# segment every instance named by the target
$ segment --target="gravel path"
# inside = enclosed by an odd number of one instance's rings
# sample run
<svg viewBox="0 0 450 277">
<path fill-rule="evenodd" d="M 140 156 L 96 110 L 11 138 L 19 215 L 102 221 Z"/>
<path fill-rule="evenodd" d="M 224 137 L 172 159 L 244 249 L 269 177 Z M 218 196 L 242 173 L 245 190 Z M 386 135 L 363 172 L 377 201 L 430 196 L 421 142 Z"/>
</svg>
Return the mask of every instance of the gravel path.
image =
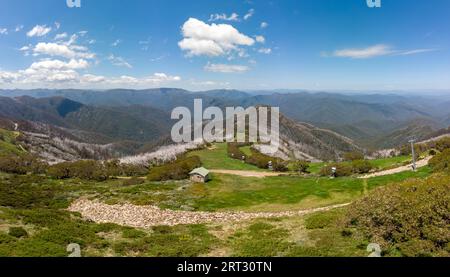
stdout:
<svg viewBox="0 0 450 277">
<path fill-rule="evenodd" d="M 235 175 L 245 177 L 255 177 L 259 178 L 270 177 L 285 175 L 285 173 L 275 172 L 250 171 L 238 170 L 227 170 L 213 169 L 215 170 L 210 170 L 210 172 L 215 173 L 224 174 Z"/>
<path fill-rule="evenodd" d="M 255 213 L 235 212 L 195 212 L 183 211 L 163 210 L 155 206 L 140 206 L 129 204 L 123 204 L 109 205 L 96 201 L 81 199 L 71 204 L 68 210 L 74 212 L 78 212 L 85 218 L 98 223 L 114 223 L 120 225 L 141 228 L 164 225 L 172 226 L 182 224 L 222 223 L 248 220 L 258 218 L 272 218 L 304 215 L 316 212 L 325 211 L 342 207 L 349 205 L 350 203 L 336 205 L 319 208 L 297 211 L 275 212 L 259 212 Z"/>
<path fill-rule="evenodd" d="M 359 178 L 364 179 L 366 179 L 381 176 L 390 175 L 403 172 L 406 171 L 411 171 L 412 169 L 412 164 L 404 166 L 403 166 L 383 171 L 377 172 L 359 177 Z M 426 166 L 432 157 L 431 156 L 426 158 L 425 158 L 416 162 L 416 167 L 419 168 Z"/>
</svg>

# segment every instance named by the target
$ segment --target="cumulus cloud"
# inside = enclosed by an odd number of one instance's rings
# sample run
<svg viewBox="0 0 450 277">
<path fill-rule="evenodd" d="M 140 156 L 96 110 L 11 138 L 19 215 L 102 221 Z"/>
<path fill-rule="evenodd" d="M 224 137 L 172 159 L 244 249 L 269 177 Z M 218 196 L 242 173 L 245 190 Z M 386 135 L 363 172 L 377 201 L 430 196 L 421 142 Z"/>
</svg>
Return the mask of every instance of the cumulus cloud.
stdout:
<svg viewBox="0 0 450 277">
<path fill-rule="evenodd" d="M 256 37 L 255 35 L 255 40 L 260 43 L 265 43 L 265 37 L 261 35 L 257 35 Z"/>
<path fill-rule="evenodd" d="M 260 26 L 261 29 L 264 29 L 268 27 L 270 25 L 266 22 L 262 22 Z"/>
<path fill-rule="evenodd" d="M 219 56 L 229 54 L 230 52 L 239 50 L 239 46 L 250 46 L 254 44 L 254 39 L 241 33 L 231 25 L 227 24 L 214 24 L 216 23 L 208 24 L 194 18 L 189 18 L 184 24 L 182 28 L 182 32 L 184 39 L 178 43 L 179 46 L 182 50 L 187 51 L 187 56 L 199 56 L 203 55 L 210 56 Z"/>
<path fill-rule="evenodd" d="M 33 50 L 34 54 L 41 55 L 58 56 L 68 58 L 76 58 L 93 59 L 95 56 L 95 54 L 88 52 L 86 52 L 87 48 L 82 46 L 68 44 L 72 42 L 70 41 L 64 44 L 54 43 L 49 43 L 41 42 L 36 45 Z"/>
<path fill-rule="evenodd" d="M 49 33 L 52 29 L 51 27 L 47 27 L 46 25 L 36 25 L 35 27 L 28 32 L 27 31 L 27 36 L 30 37 L 36 37 L 34 36 L 40 37 L 44 36 Z"/>
<path fill-rule="evenodd" d="M 84 67 L 83 62 L 75 61 L 69 63 L 50 61 L 42 61 L 33 65 L 26 69 L 15 72 L 0 71 L 0 87 L 7 87 L 16 88 L 21 87 L 25 88 L 36 87 L 52 87 L 56 88 L 81 87 L 94 88 L 92 87 L 108 88 L 127 87 L 140 88 L 157 87 L 163 84 L 181 81 L 181 77 L 169 75 L 164 73 L 157 73 L 141 78 L 124 75 L 117 77 L 107 77 L 99 75 L 89 74 L 81 74 L 75 70 Z"/>
<path fill-rule="evenodd" d="M 8 34 L 8 30 L 5 28 L 0 28 L 0 35 L 7 35 Z"/>
<path fill-rule="evenodd" d="M 222 14 L 212 14 L 211 13 L 210 18 L 208 21 L 212 22 L 213 21 L 220 21 L 218 20 L 227 21 L 239 21 L 239 15 L 236 13 L 232 13 L 232 14 L 228 16 L 228 15 L 224 13 Z"/>
<path fill-rule="evenodd" d="M 85 69 L 89 67 L 89 63 L 85 60 L 81 59 L 77 60 L 76 59 L 72 59 L 68 62 L 64 62 L 59 60 L 44 60 L 37 62 L 32 63 L 32 64 L 29 68 L 29 69 L 38 70 L 66 70 Z"/>
<path fill-rule="evenodd" d="M 209 63 L 203 68 L 207 71 L 211 72 L 228 73 L 241 73 L 245 72 L 249 70 L 249 68 L 248 66 L 240 65 L 220 64 L 213 64 Z"/>
</svg>

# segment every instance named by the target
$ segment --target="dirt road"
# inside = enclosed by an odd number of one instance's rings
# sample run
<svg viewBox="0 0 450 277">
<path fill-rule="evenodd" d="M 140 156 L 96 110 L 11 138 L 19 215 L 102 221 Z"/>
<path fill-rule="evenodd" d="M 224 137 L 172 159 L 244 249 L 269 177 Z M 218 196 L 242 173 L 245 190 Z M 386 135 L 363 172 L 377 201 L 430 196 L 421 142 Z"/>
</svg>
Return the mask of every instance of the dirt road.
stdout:
<svg viewBox="0 0 450 277">
<path fill-rule="evenodd" d="M 232 170 L 222 170 L 216 169 L 218 170 L 210 170 L 211 173 L 227 174 L 231 175 L 235 175 L 245 177 L 254 177 L 258 178 L 271 177 L 276 176 L 285 175 L 285 173 L 275 172 L 252 171 Z"/>
<path fill-rule="evenodd" d="M 412 163 L 408 165 L 399 167 L 383 171 L 377 172 L 359 177 L 359 178 L 363 179 L 366 179 L 381 176 L 390 175 L 407 171 L 411 171 L 412 169 Z M 416 162 L 416 167 L 419 168 L 426 166 L 432 157 L 431 156 L 426 158 L 425 158 Z"/>
<path fill-rule="evenodd" d="M 124 226 L 129 226 L 139 228 L 145 228 L 164 225 L 172 226 L 182 224 L 222 223 L 248 220 L 258 218 L 273 218 L 295 216 L 304 215 L 316 212 L 325 211 L 342 207 L 349 205 L 350 203 L 336 205 L 319 208 L 297 211 L 275 212 L 256 212 L 252 213 L 238 212 L 201 212 L 162 210 L 158 207 L 154 206 L 140 206 L 129 204 L 123 204 L 109 205 L 96 201 L 82 199 L 72 203 L 68 210 L 74 212 L 79 212 L 84 218 L 99 223 L 113 223 Z"/>
</svg>

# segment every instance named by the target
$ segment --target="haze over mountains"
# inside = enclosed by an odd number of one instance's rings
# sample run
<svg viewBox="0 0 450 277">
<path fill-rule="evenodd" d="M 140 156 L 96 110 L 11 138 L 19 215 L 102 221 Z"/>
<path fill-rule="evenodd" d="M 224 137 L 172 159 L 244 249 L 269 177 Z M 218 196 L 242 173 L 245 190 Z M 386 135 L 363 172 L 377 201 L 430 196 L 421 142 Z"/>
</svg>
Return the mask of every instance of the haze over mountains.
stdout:
<svg viewBox="0 0 450 277">
<path fill-rule="evenodd" d="M 283 116 L 281 132 L 285 142 L 305 143 L 301 146 L 292 144 L 290 148 L 315 158 L 329 159 L 339 152 L 351 150 L 359 147 L 372 149 L 396 147 L 405 143 L 412 135 L 418 139 L 427 138 L 432 133 L 450 125 L 450 98 L 417 95 L 411 96 L 388 94 L 367 94 L 309 93 L 305 92 L 291 93 L 278 93 L 274 92 L 260 93 L 231 90 L 218 90 L 202 92 L 192 92 L 180 89 L 162 88 L 145 90 L 128 90 L 120 89 L 104 91 L 84 90 L 0 90 L 0 117 L 17 120 L 23 120 L 56 126 L 68 133 L 77 141 L 99 144 L 112 144 L 114 149 L 125 154 L 152 150 L 159 145 L 170 143 L 170 129 L 174 122 L 170 118 L 170 113 L 173 108 L 180 106 L 192 107 L 195 98 L 203 98 L 203 107 L 216 106 L 223 108 L 229 106 L 252 106 L 261 105 L 278 106 Z"/>
</svg>

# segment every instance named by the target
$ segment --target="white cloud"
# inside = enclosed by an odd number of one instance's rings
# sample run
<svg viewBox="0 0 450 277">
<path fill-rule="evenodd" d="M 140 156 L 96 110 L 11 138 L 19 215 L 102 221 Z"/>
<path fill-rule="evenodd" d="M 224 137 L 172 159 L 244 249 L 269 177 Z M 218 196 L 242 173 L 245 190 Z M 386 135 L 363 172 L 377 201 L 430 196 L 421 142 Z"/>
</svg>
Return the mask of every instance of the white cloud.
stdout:
<svg viewBox="0 0 450 277">
<path fill-rule="evenodd" d="M 261 29 L 264 29 L 268 27 L 270 25 L 266 22 L 262 22 L 260 26 Z"/>
<path fill-rule="evenodd" d="M 60 28 L 61 24 L 58 22 L 56 22 L 54 23 L 57 30 Z"/>
<path fill-rule="evenodd" d="M 251 38 L 241 33 L 231 25 L 227 24 L 218 24 L 212 23 L 211 25 L 204 23 L 204 22 L 194 18 L 189 18 L 184 24 L 182 28 L 182 32 L 184 39 L 178 43 L 179 47 L 183 50 L 187 51 L 187 56 L 199 56 L 203 55 L 210 56 L 219 56 L 229 54 L 230 52 L 239 50 L 239 46 L 250 46 L 254 44 L 254 40 Z"/>
<path fill-rule="evenodd" d="M 32 63 L 32 64 L 29 68 L 29 69 L 38 70 L 68 70 L 85 69 L 89 67 L 89 63 L 85 60 L 81 59 L 77 60 L 76 59 L 72 59 L 68 62 L 64 62 L 59 60 L 44 60 L 37 62 Z"/>
<path fill-rule="evenodd" d="M 8 34 L 8 30 L 5 28 L 0 28 L 0 35 L 7 35 Z"/>
<path fill-rule="evenodd" d="M 265 54 L 270 54 L 272 53 L 272 49 L 270 48 L 261 48 L 257 51 L 260 53 Z"/>
<path fill-rule="evenodd" d="M 39 37 L 44 36 L 49 33 L 52 29 L 51 27 L 47 27 L 46 25 L 36 25 L 33 29 L 28 32 L 27 35 L 29 37 L 35 37 L 35 36 Z"/>
<path fill-rule="evenodd" d="M 357 59 L 364 59 L 376 57 L 385 56 L 392 55 L 390 56 L 411 55 L 418 54 L 428 52 L 436 51 L 436 49 L 424 49 L 402 50 L 397 50 L 387 45 L 381 44 L 370 46 L 371 47 L 356 49 L 358 48 L 337 50 L 333 52 L 332 56 L 339 57 Z M 323 56 L 330 56 L 326 53 L 324 53 Z"/>
<path fill-rule="evenodd" d="M 122 42 L 120 39 L 118 39 L 112 43 L 111 46 L 116 47 Z"/>
<path fill-rule="evenodd" d="M 265 37 L 261 35 L 256 35 L 255 38 L 256 41 L 260 43 L 265 43 Z"/>
<path fill-rule="evenodd" d="M 417 54 L 431 52 L 437 51 L 437 49 L 416 49 L 414 50 L 402 51 L 398 53 L 398 55 L 402 55 L 404 56 Z"/>
<path fill-rule="evenodd" d="M 68 58 L 76 58 L 93 59 L 95 56 L 95 54 L 88 52 L 83 52 L 88 49 L 82 46 L 62 44 L 54 43 L 50 43 L 40 42 L 34 47 L 33 52 L 37 55 L 42 54 L 40 55 L 58 56 Z"/>
<path fill-rule="evenodd" d="M 207 71 L 211 72 L 230 73 L 241 73 L 245 72 L 249 70 L 249 68 L 248 66 L 240 65 L 220 64 L 213 64 L 209 63 L 203 68 Z"/>
<path fill-rule="evenodd" d="M 17 25 L 15 28 L 15 32 L 17 32 L 21 31 L 24 27 L 24 25 Z"/>
<path fill-rule="evenodd" d="M 390 47 L 386 45 L 380 44 L 379 45 L 375 45 L 370 47 L 357 49 L 348 49 L 336 50 L 333 54 L 334 56 L 339 57 L 343 57 L 357 59 L 363 59 L 387 55 L 392 53 L 392 51 Z"/>
<path fill-rule="evenodd" d="M 244 15 L 244 20 L 248 20 L 249 19 L 254 15 L 255 11 L 254 9 L 250 9 L 246 15 Z"/>
<path fill-rule="evenodd" d="M 209 87 L 213 86 L 218 87 L 227 87 L 231 84 L 229 82 L 225 82 L 207 81 L 201 81 L 191 80 L 191 85 L 205 87 Z"/>
<path fill-rule="evenodd" d="M 133 66 L 124 59 L 125 58 L 114 56 L 112 53 L 108 58 L 108 59 L 111 63 L 112 64 L 116 66 L 126 67 L 131 69 L 132 67 Z"/>
<path fill-rule="evenodd" d="M 64 39 L 68 37 L 68 34 L 66 33 L 59 33 L 61 34 L 57 34 L 54 39 L 55 40 L 60 40 Z"/>
<path fill-rule="evenodd" d="M 79 88 L 81 87 L 92 88 L 96 87 L 101 88 L 115 88 L 120 87 L 141 88 L 158 87 L 163 84 L 181 81 L 181 77 L 169 75 L 165 73 L 157 73 L 141 78 L 125 75 L 117 77 L 107 77 L 99 75 L 89 74 L 82 75 L 73 68 L 79 67 L 74 64 L 83 64 L 83 62 L 75 61 L 71 65 L 68 63 L 51 61 L 44 65 L 45 61 L 38 65 L 37 63 L 31 66 L 27 69 L 14 72 L 0 71 L 0 87 L 19 88 L 36 88 L 45 86 L 51 88 L 67 88 L 74 87 Z"/>
<path fill-rule="evenodd" d="M 213 21 L 220 21 L 218 20 L 227 21 L 239 21 L 239 16 L 237 13 L 233 13 L 229 16 L 226 16 L 228 15 L 224 13 L 222 14 L 212 14 L 211 13 L 210 18 L 208 21 L 212 22 Z"/>
</svg>

